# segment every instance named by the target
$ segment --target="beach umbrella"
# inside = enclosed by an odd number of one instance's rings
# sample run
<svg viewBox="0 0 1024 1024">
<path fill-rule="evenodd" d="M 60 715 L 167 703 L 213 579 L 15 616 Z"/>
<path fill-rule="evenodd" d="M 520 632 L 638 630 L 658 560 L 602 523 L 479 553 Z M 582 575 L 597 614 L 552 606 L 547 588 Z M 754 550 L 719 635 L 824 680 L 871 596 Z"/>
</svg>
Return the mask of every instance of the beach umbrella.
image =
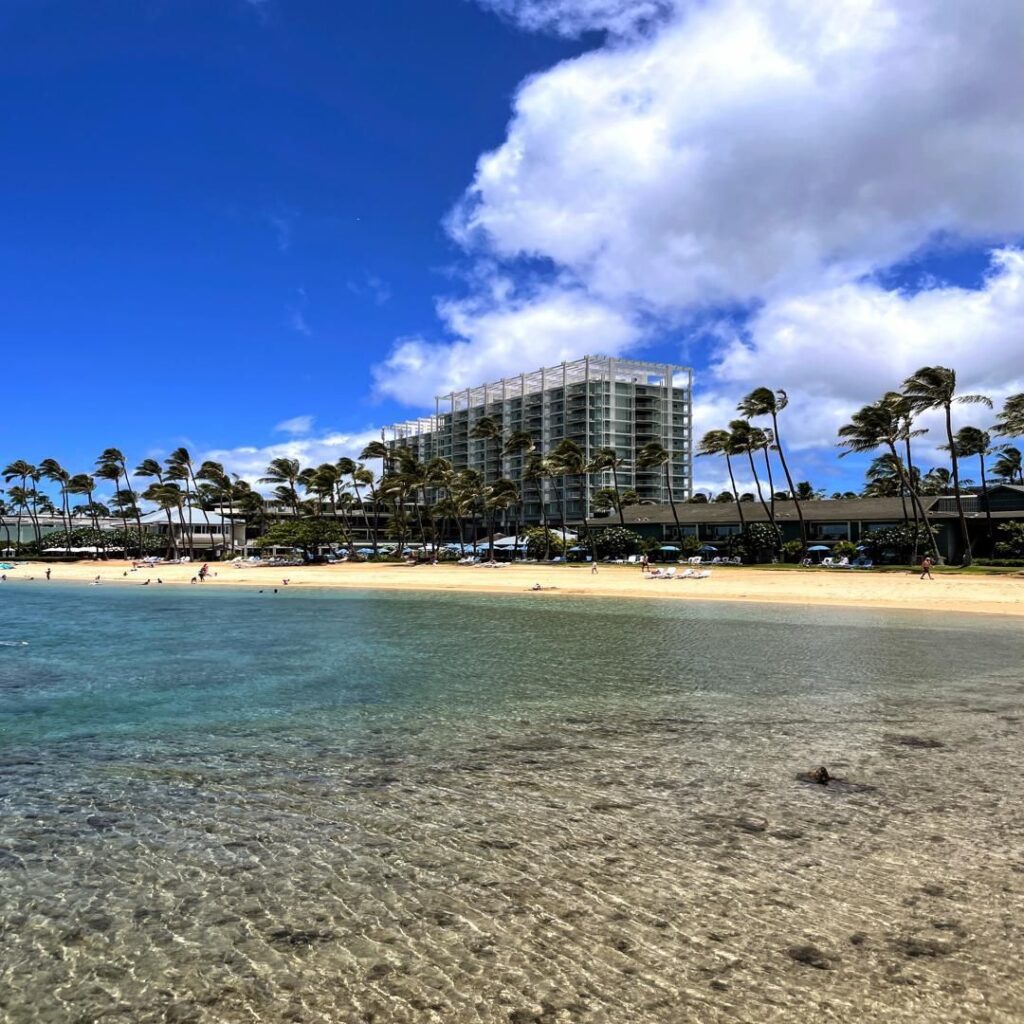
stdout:
<svg viewBox="0 0 1024 1024">
<path fill-rule="evenodd" d="M 363 555 L 372 554 L 374 553 L 372 548 L 367 548 L 365 547 L 357 549 L 357 554 Z"/>
<path fill-rule="evenodd" d="M 808 548 L 808 551 L 819 552 L 826 552 L 830 550 L 829 546 L 823 545 L 813 545 Z"/>
<path fill-rule="evenodd" d="M 719 549 L 713 545 L 707 544 L 703 544 L 699 550 L 704 551 L 716 551 Z"/>
<path fill-rule="evenodd" d="M 662 545 L 660 548 L 661 551 L 674 552 L 680 551 L 678 547 L 670 545 Z"/>
</svg>

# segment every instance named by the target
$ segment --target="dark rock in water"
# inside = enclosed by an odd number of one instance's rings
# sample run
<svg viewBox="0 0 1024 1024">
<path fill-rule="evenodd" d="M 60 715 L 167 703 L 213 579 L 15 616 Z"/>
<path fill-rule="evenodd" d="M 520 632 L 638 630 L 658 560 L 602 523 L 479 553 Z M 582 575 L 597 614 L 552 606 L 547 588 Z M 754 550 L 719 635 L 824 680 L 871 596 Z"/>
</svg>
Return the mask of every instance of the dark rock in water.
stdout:
<svg viewBox="0 0 1024 1024">
<path fill-rule="evenodd" d="M 811 944 L 803 944 L 790 947 L 786 950 L 787 955 L 796 962 L 807 965 L 820 970 L 832 970 L 838 958 L 823 951 L 819 948 Z"/>
<path fill-rule="evenodd" d="M 515 841 L 492 839 L 481 839 L 478 844 L 481 847 L 486 849 L 507 850 L 511 850 L 518 847 L 519 843 Z"/>
<path fill-rule="evenodd" d="M 801 783 L 840 793 L 873 792 L 877 787 L 862 783 L 857 783 L 829 774 L 825 781 L 818 774 L 828 770 L 821 768 L 811 772 L 802 772 L 797 774 L 796 779 Z"/>
<path fill-rule="evenodd" d="M 803 831 L 791 828 L 782 828 L 771 831 L 769 835 L 774 838 L 786 841 L 796 841 L 804 838 L 805 834 Z"/>
<path fill-rule="evenodd" d="M 0 869 L 19 869 L 24 870 L 26 866 L 23 860 L 11 851 L 4 849 L 0 849 Z"/>
<path fill-rule="evenodd" d="M 267 934 L 267 940 L 275 945 L 286 947 L 300 947 L 309 946 L 315 943 L 330 941 L 335 937 L 333 933 L 326 930 L 296 929 L 289 926 L 282 926 L 270 930 Z"/>
<path fill-rule="evenodd" d="M 914 937 L 902 937 L 894 941 L 894 946 L 907 957 L 915 958 L 926 957 L 940 957 L 949 955 L 954 952 L 953 946 L 948 943 L 933 939 Z"/>
<path fill-rule="evenodd" d="M 89 815 L 86 820 L 87 824 L 98 831 L 107 831 L 115 828 L 117 824 L 117 820 L 115 818 L 103 815 Z"/>
<path fill-rule="evenodd" d="M 510 1024 L 536 1024 L 541 1021 L 544 1015 L 542 1010 L 539 1012 L 529 1009 L 517 1009 L 509 1012 L 509 1018 Z"/>
<path fill-rule="evenodd" d="M 867 935 L 862 932 L 856 932 L 849 935 L 849 940 L 852 945 L 861 946 L 865 944 L 867 940 Z"/>
<path fill-rule="evenodd" d="M 812 781 L 822 785 L 827 785 L 832 778 L 826 767 L 822 766 L 817 769 L 808 773 L 808 777 Z"/>
<path fill-rule="evenodd" d="M 95 931 L 102 932 L 108 931 L 113 926 L 113 918 L 109 915 L 101 913 L 90 916 L 83 921 L 88 927 Z"/>
<path fill-rule="evenodd" d="M 603 800 L 597 802 L 591 806 L 592 810 L 600 812 L 619 810 L 630 810 L 636 806 L 630 803 L 618 802 L 607 800 Z"/>
<path fill-rule="evenodd" d="M 903 735 L 889 734 L 884 737 L 886 741 L 898 745 L 919 749 L 936 749 L 943 748 L 947 745 L 941 741 L 931 738 L 926 738 L 913 735 Z"/>
<path fill-rule="evenodd" d="M 200 1011 L 193 1003 L 182 1001 L 170 1004 L 165 1011 L 164 1018 L 168 1024 L 193 1024 L 201 1019 Z"/>
<path fill-rule="evenodd" d="M 726 991 L 729 987 L 728 983 L 720 979 L 715 979 L 710 982 L 709 987 L 716 991 Z"/>
<path fill-rule="evenodd" d="M 390 974 L 393 970 L 393 966 L 385 962 L 379 962 L 372 965 L 366 973 L 366 979 L 370 981 L 378 980 Z"/>
</svg>

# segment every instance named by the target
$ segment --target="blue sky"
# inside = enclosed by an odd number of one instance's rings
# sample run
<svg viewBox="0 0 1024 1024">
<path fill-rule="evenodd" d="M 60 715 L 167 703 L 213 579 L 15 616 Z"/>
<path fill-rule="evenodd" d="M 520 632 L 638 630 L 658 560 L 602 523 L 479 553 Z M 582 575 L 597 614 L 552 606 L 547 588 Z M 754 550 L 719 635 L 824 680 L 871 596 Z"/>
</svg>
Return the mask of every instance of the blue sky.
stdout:
<svg viewBox="0 0 1024 1024">
<path fill-rule="evenodd" d="M 791 391 L 791 436 L 803 472 L 830 490 L 855 482 L 860 467 L 835 464 L 830 439 L 847 414 L 928 361 L 955 364 L 969 389 L 1000 395 L 1024 388 L 1024 269 L 1015 250 L 1024 228 L 1021 73 L 1013 41 L 1024 33 L 1019 6 L 1000 0 L 957 30 L 950 54 L 949 5 L 927 0 L 840 2 L 808 19 L 790 2 L 651 0 L 261 0 L 171 0 L 92 4 L 41 0 L 2 7 L 0 322 L 8 362 L 3 459 L 56 457 L 78 472 L 107 444 L 125 448 L 131 461 L 184 444 L 250 476 L 272 455 L 293 453 L 309 463 L 352 451 L 373 427 L 416 414 L 437 390 L 592 352 L 609 351 L 694 364 L 699 376 L 698 428 L 724 425 L 739 395 L 761 383 Z M 699 482 L 714 489 L 725 474 L 702 465 Z"/>
</svg>

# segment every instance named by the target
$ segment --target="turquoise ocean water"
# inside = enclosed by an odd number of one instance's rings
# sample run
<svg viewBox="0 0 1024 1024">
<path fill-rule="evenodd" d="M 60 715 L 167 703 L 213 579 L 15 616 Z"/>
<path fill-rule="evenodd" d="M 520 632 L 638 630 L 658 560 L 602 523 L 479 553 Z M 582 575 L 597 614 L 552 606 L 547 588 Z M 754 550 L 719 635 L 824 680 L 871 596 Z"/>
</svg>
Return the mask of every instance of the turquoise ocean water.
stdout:
<svg viewBox="0 0 1024 1024">
<path fill-rule="evenodd" d="M 1022 1020 L 1022 904 L 1020 767 L 1024 647 L 1016 620 L 746 605 L 508 597 L 69 586 L 35 581 L 0 591 L 0 1019 L 7 1021 L 445 1021 L 924 1020 Z M 825 791 L 796 777 L 821 763 L 848 782 Z"/>
</svg>

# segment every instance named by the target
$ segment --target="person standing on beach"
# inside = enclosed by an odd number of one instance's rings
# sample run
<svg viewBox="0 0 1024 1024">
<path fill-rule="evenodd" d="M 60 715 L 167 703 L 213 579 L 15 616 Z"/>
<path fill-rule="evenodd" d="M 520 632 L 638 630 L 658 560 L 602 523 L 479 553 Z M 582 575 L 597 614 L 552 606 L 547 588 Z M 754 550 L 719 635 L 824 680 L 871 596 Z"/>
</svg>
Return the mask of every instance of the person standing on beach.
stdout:
<svg viewBox="0 0 1024 1024">
<path fill-rule="evenodd" d="M 45 576 L 47 581 L 49 581 L 51 577 L 51 572 L 52 572 L 51 568 L 47 567 L 45 571 Z"/>
<path fill-rule="evenodd" d="M 647 573 L 649 566 L 649 562 L 647 554 L 643 554 L 640 559 L 640 568 L 642 573 Z"/>
<path fill-rule="evenodd" d="M 921 563 L 921 567 L 922 571 L 920 579 L 934 579 L 931 572 L 932 562 L 931 557 L 925 556 Z"/>
</svg>

